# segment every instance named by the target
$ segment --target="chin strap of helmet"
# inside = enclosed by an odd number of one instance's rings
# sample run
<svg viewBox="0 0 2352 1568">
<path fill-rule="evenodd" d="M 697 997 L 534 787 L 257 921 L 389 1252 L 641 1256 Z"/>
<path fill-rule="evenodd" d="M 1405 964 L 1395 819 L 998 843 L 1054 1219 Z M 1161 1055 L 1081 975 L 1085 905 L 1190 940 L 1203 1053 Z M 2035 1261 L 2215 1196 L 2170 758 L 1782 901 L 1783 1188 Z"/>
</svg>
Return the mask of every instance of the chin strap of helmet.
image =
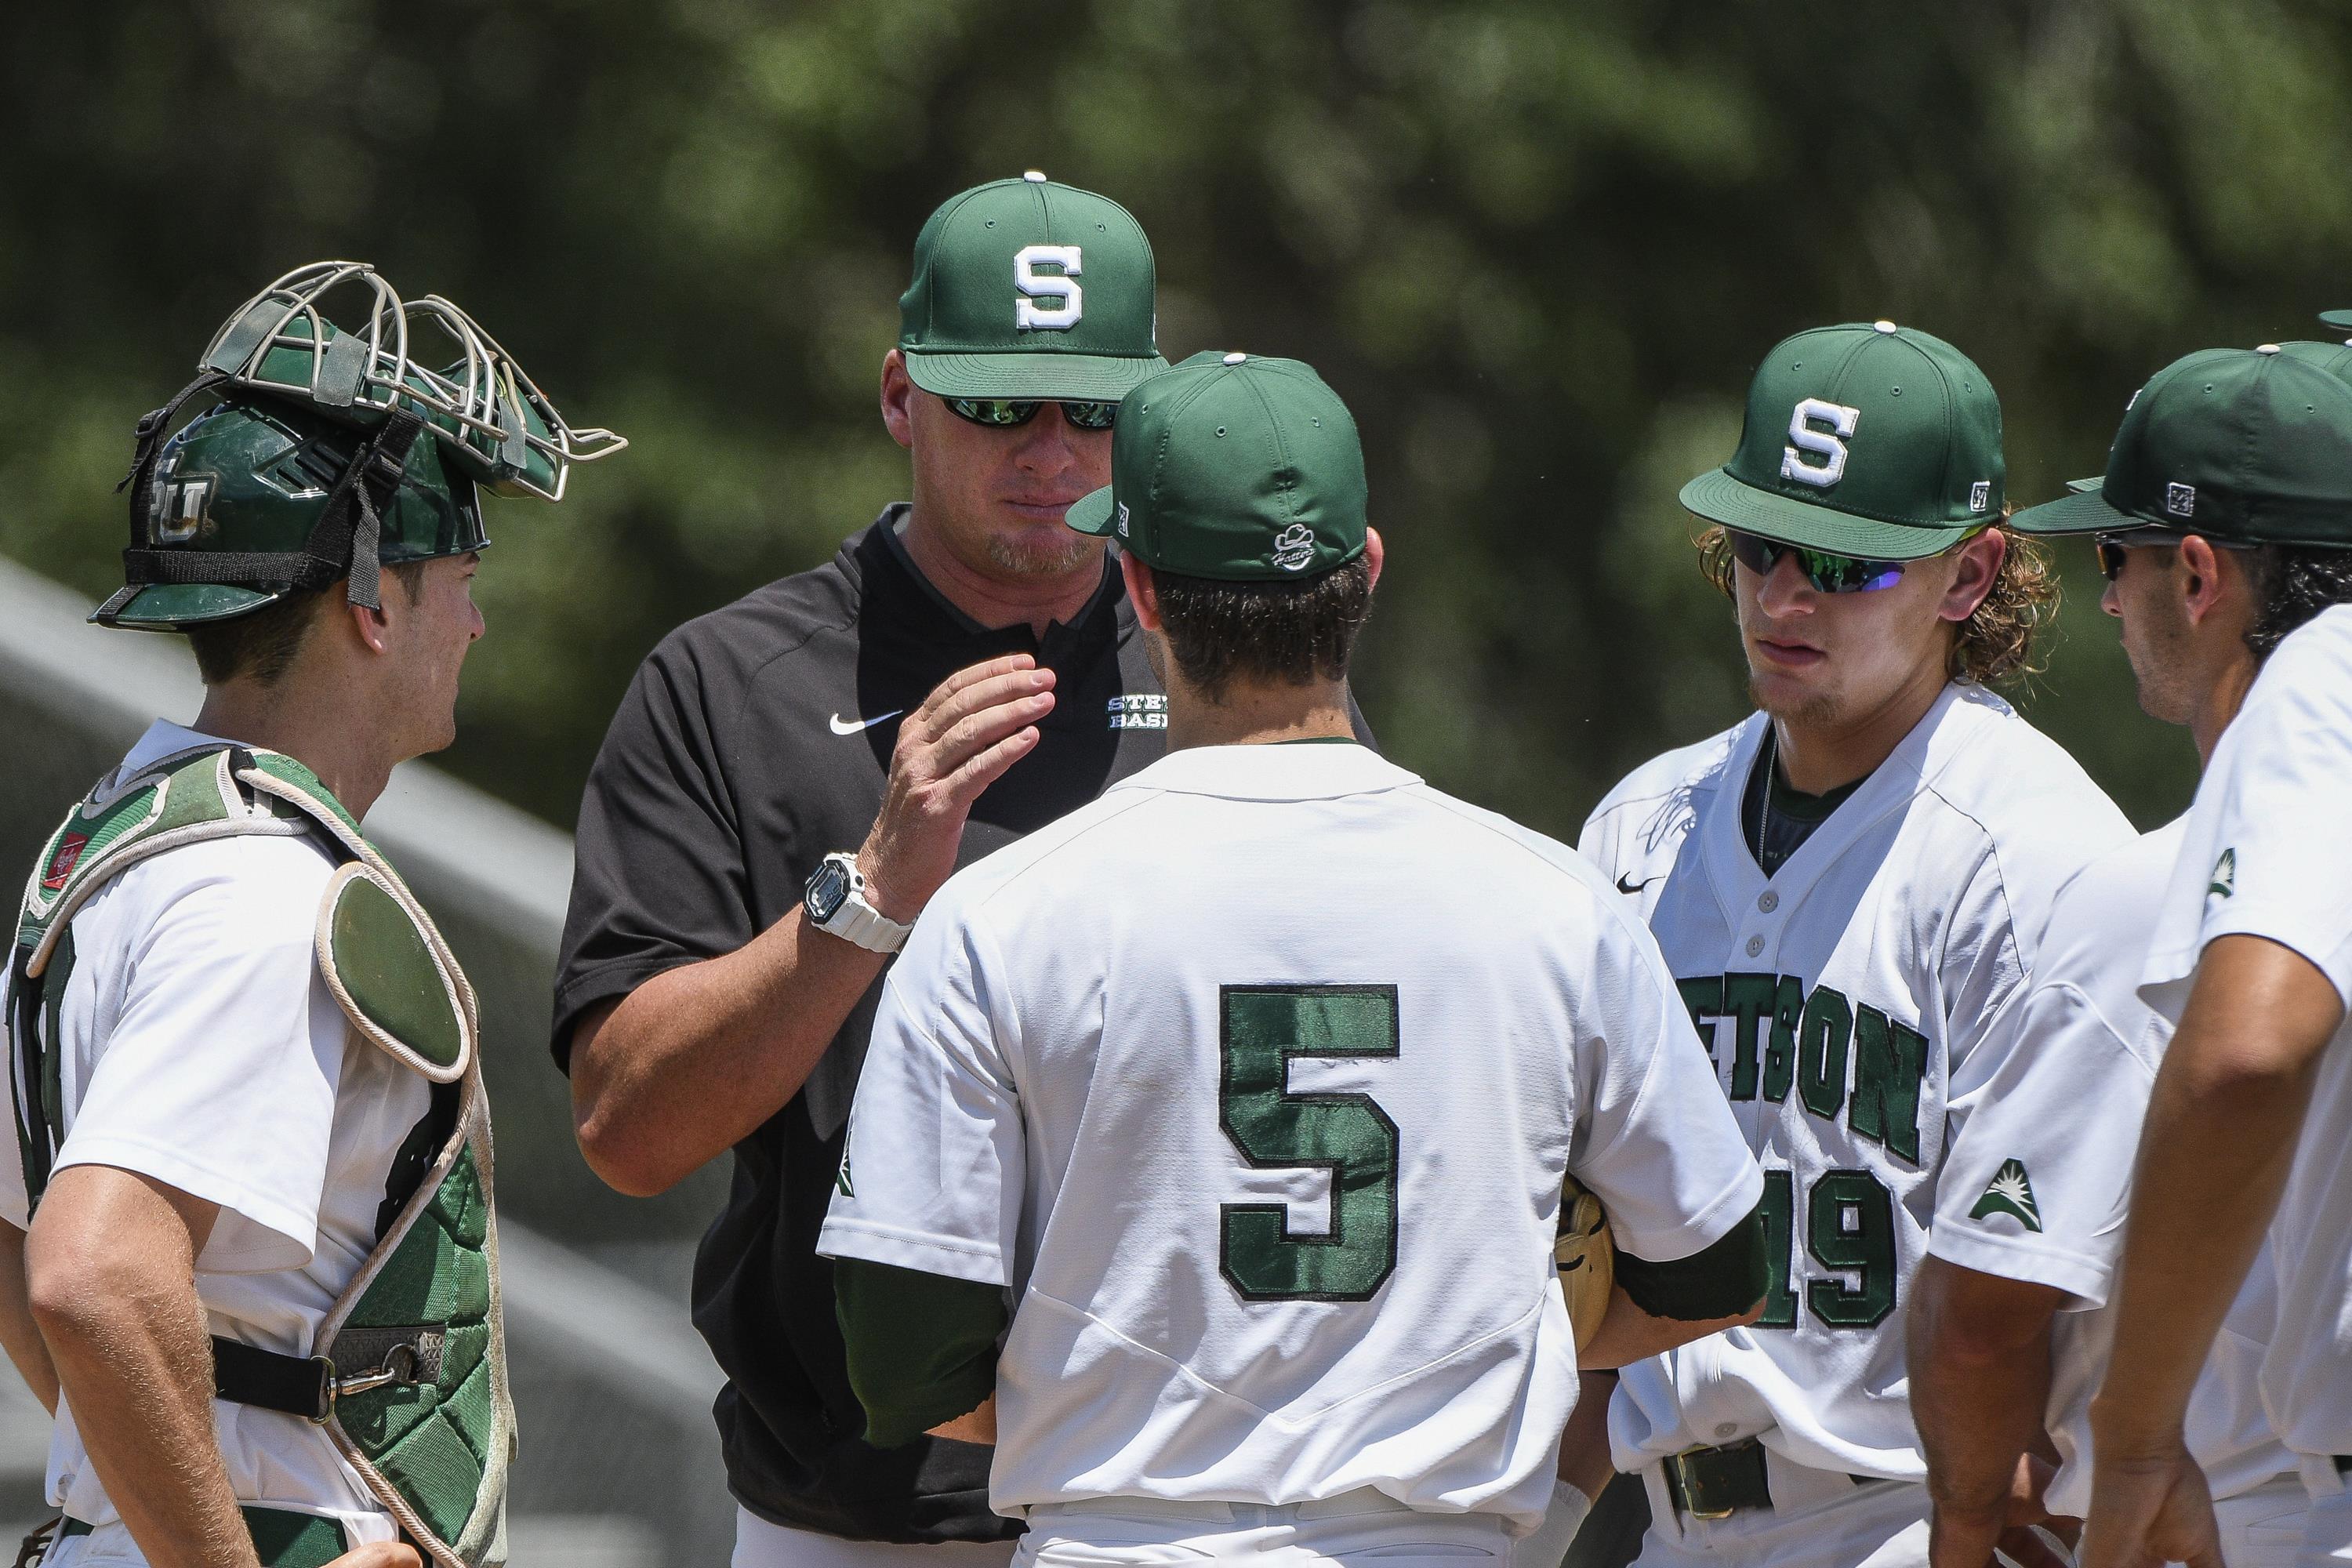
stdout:
<svg viewBox="0 0 2352 1568">
<path fill-rule="evenodd" d="M 317 589 L 347 576 L 349 603 L 371 608 L 381 608 L 379 552 L 383 510 L 393 505 L 414 444 L 425 426 L 421 415 L 404 405 L 393 408 L 381 426 L 362 441 L 299 552 L 222 552 L 152 548 L 145 533 L 157 459 L 175 416 L 187 402 L 228 382 L 226 374 L 208 370 L 158 409 L 142 417 L 134 431 L 134 462 L 116 491 L 131 489 L 131 544 L 123 552 L 126 583 L 133 588 L 156 584 L 211 584 L 267 588 Z"/>
<path fill-rule="evenodd" d="M 424 427 L 421 416 L 404 405 L 392 410 L 383 426 L 363 445 L 330 495 L 329 501 L 306 544 L 305 556 L 330 568 L 325 583 L 348 571 L 348 602 L 371 608 L 381 608 L 379 552 L 383 509 L 392 506 L 414 443 Z"/>
<path fill-rule="evenodd" d="M 132 467 L 115 489 L 116 494 L 131 488 L 130 549 L 142 549 L 147 542 L 141 527 L 147 510 L 147 493 L 156 459 L 177 414 L 185 404 L 226 384 L 229 378 L 226 373 L 207 370 L 174 395 L 164 405 L 142 416 L 134 426 L 134 452 Z"/>
</svg>

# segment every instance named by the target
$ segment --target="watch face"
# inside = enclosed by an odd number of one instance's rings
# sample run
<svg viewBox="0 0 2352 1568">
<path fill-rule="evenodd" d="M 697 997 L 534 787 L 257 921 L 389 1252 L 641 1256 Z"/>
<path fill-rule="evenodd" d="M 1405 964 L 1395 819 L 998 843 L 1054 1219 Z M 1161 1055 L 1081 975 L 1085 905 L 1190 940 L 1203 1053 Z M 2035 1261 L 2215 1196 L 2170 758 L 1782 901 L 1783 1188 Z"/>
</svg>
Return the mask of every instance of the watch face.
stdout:
<svg viewBox="0 0 2352 1568">
<path fill-rule="evenodd" d="M 832 919 L 845 900 L 850 890 L 850 879 L 847 868 L 835 860 L 824 863 L 811 878 L 805 889 L 805 908 L 811 919 L 820 925 Z"/>
</svg>

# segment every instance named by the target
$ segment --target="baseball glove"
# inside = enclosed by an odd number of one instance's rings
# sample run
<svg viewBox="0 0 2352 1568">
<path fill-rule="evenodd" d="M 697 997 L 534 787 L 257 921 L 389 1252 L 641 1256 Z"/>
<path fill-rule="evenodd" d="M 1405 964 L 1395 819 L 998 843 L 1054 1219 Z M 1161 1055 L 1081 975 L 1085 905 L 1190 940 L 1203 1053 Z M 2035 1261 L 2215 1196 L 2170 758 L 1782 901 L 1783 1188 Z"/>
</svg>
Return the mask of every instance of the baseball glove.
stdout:
<svg viewBox="0 0 2352 1568">
<path fill-rule="evenodd" d="M 1613 1288 L 1613 1245 L 1608 1217 L 1598 1197 L 1571 1174 L 1564 1179 L 1558 1237 L 1554 1249 L 1555 1265 L 1567 1304 L 1577 1346 L 1580 1352 L 1590 1342 L 1606 1314 Z"/>
</svg>

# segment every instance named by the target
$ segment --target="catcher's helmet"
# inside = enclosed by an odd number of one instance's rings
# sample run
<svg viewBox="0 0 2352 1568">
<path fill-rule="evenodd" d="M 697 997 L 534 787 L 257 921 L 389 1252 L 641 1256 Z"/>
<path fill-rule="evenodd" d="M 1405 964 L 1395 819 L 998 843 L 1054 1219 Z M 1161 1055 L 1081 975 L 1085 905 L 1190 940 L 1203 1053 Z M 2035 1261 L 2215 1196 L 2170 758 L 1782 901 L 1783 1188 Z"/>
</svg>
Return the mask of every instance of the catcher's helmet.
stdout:
<svg viewBox="0 0 2352 1568">
<path fill-rule="evenodd" d="M 257 610 L 296 588 L 308 558 L 305 553 L 342 481 L 370 444 L 361 432 L 292 401 L 240 395 L 205 412 L 169 438 L 156 456 L 132 523 L 143 540 L 136 551 L 150 580 L 119 590 L 92 617 L 104 626 L 167 631 L 235 617 Z M 385 459 L 354 482 L 368 485 L 379 524 L 374 560 L 386 565 L 476 551 L 488 543 L 473 481 L 444 461 L 442 442 L 412 439 L 397 468 Z M 236 581 L 173 581 L 182 562 L 199 567 L 205 576 Z M 312 574 L 338 570 L 322 560 Z"/>
<path fill-rule="evenodd" d="M 365 263 L 324 262 L 296 269 L 246 303 L 218 330 L 199 363 L 198 378 L 139 424 L 131 474 L 131 545 L 124 552 L 126 584 L 90 616 L 103 625 L 165 631 L 244 616 L 288 594 L 347 579 L 351 603 L 377 606 L 379 566 L 479 550 L 488 542 L 475 490 L 560 500 L 571 463 L 606 456 L 627 444 L 608 430 L 573 428 L 495 342 L 455 305 L 435 295 L 409 306 Z M 365 321 L 340 330 L 320 309 L 324 296 L 365 289 Z M 415 358 L 411 328 L 425 329 L 452 346 L 456 362 L 436 373 Z M 213 396 L 221 403 L 173 434 L 183 406 Z"/>
</svg>

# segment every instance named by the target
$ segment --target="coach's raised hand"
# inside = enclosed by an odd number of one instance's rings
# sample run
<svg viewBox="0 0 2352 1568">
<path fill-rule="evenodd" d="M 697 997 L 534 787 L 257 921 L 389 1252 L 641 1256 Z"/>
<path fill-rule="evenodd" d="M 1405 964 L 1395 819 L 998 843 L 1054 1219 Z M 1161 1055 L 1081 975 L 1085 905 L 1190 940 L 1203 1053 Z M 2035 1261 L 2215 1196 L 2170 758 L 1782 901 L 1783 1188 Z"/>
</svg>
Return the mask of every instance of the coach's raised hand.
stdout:
<svg viewBox="0 0 2352 1568">
<path fill-rule="evenodd" d="M 969 814 L 980 794 L 1038 743 L 1037 725 L 1054 708 L 1054 674 L 1027 655 L 1011 655 L 971 667 L 947 679 L 900 727 L 882 809 L 857 858 L 868 900 L 887 917 L 908 924 L 951 872 Z"/>
<path fill-rule="evenodd" d="M 749 1134 L 793 1096 L 885 963 L 885 954 L 821 931 L 797 907 L 739 951 L 659 973 L 617 1001 L 586 1010 L 575 1030 L 572 1060 L 575 1126 L 584 1153 L 597 1173 L 621 1192 L 659 1194 Z M 887 777 L 884 803 L 856 859 L 869 901 L 887 919 L 908 924 L 953 869 L 971 807 L 983 790 L 1039 742 L 1036 722 L 1052 710 L 1055 676 L 1028 655 L 1012 655 L 969 667 L 944 681 L 903 721 Z"/>
</svg>

